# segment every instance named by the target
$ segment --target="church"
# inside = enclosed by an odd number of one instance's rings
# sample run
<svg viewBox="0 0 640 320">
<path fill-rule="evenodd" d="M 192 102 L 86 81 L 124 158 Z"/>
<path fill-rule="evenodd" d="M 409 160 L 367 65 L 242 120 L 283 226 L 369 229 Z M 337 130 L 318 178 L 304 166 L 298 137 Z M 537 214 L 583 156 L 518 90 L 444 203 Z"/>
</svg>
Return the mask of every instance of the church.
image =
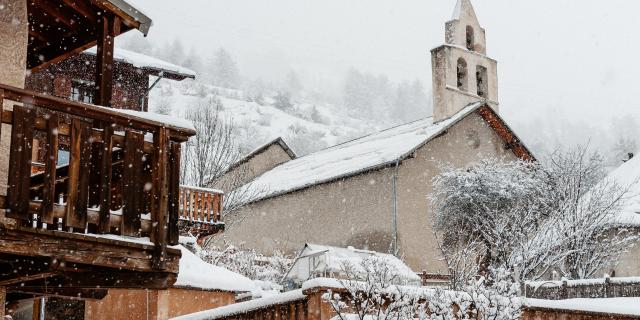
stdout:
<svg viewBox="0 0 640 320">
<path fill-rule="evenodd" d="M 492 158 L 534 160 L 533 156 L 499 114 L 497 61 L 487 56 L 485 31 L 481 26 L 469 0 L 458 0 L 452 19 L 445 24 L 445 44 L 432 50 L 433 104 L 433 116 L 395 127 L 284 162 L 263 173 L 236 191 L 249 195 L 241 208 L 225 216 L 227 228 L 224 232 L 215 236 L 214 243 L 228 242 L 267 253 L 278 250 L 291 255 L 307 242 L 342 247 L 352 246 L 359 248 L 397 254 L 414 270 L 432 273 L 447 273 L 432 228 L 432 208 L 427 197 L 432 191 L 432 179 L 438 175 L 443 165 L 466 167 L 478 160 Z"/>
</svg>

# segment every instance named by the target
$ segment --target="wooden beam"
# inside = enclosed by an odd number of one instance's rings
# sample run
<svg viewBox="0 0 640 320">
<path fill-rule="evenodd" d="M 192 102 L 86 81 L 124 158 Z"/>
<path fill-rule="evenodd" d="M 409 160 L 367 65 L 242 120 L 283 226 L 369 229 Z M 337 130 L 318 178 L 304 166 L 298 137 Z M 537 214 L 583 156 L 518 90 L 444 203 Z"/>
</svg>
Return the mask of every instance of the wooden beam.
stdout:
<svg viewBox="0 0 640 320">
<path fill-rule="evenodd" d="M 108 293 L 108 289 L 103 289 L 95 288 L 91 289 L 87 288 L 77 288 L 34 286 L 24 287 L 26 286 L 18 286 L 14 287 L 10 287 L 8 291 L 11 293 L 15 293 L 31 295 L 39 297 L 56 297 L 77 300 L 102 300 Z"/>
<path fill-rule="evenodd" d="M 174 126 L 149 119 L 143 118 L 96 106 L 64 99 L 27 90 L 0 84 L 0 89 L 4 89 L 5 93 L 5 99 L 34 105 L 43 107 L 47 109 L 81 117 L 89 118 L 106 122 L 149 132 L 155 132 L 158 127 L 165 127 L 170 130 L 170 137 L 174 140 L 179 140 L 180 135 L 185 139 L 196 134 L 195 130 Z M 3 122 L 5 121 L 3 114 Z"/>
<path fill-rule="evenodd" d="M 69 178 L 67 186 L 67 211 L 65 219 L 65 226 L 74 228 L 85 229 L 86 225 L 86 203 L 79 198 L 87 193 L 80 193 L 80 183 L 81 177 L 87 174 L 81 170 L 83 161 L 83 139 L 88 139 L 83 134 L 86 130 L 87 123 L 80 119 L 74 118 L 72 122 L 69 168 Z M 84 203 L 83 208 L 79 205 Z"/>
<path fill-rule="evenodd" d="M 159 272 L 140 272 L 122 271 L 94 270 L 88 269 L 82 272 L 66 273 L 64 275 L 40 281 L 36 281 L 25 284 L 22 288 L 27 288 L 31 290 L 44 287 L 77 289 L 94 289 L 98 288 L 107 289 L 112 289 L 116 288 L 125 289 L 134 289 L 138 288 L 147 289 L 165 289 L 171 287 L 175 282 L 177 278 L 177 273 Z M 20 290 L 18 286 L 9 287 L 9 291 Z"/>
<path fill-rule="evenodd" d="M 0 254 L 7 254 L 30 257 L 55 257 L 69 263 L 74 263 L 91 266 L 98 266 L 115 269 L 150 272 L 155 270 L 149 257 L 153 255 L 155 248 L 151 243 L 147 244 L 134 241 L 128 241 L 102 238 L 97 236 L 20 227 L 8 228 L 1 227 L 0 234 Z M 167 255 L 165 260 L 166 266 L 165 272 L 177 273 L 180 255 L 179 249 L 167 248 Z"/>
<path fill-rule="evenodd" d="M 97 90 L 94 100 L 96 104 L 104 106 L 111 106 L 111 101 L 113 89 L 113 61 L 115 24 L 119 24 L 119 19 L 111 15 L 104 14 L 97 20 L 97 40 L 96 63 L 96 80 L 95 82 Z"/>
<path fill-rule="evenodd" d="M 96 22 L 97 18 L 96 12 L 85 2 L 80 0 L 62 0 L 64 4 L 71 8 L 77 12 L 91 22 Z"/>
<path fill-rule="evenodd" d="M 40 0 L 32 0 L 35 5 L 46 12 L 46 14 L 50 15 L 63 24 L 72 30 L 76 30 L 77 25 L 77 21 L 76 21 L 61 9 L 59 6 L 57 7 L 48 1 Z"/>
</svg>

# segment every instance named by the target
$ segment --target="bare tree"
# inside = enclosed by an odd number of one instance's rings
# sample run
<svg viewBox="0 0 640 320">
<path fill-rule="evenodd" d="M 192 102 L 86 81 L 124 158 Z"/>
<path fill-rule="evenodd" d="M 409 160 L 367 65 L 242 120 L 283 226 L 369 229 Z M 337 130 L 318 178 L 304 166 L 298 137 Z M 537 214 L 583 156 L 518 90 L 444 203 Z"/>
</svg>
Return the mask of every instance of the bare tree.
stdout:
<svg viewBox="0 0 640 320">
<path fill-rule="evenodd" d="M 210 98 L 188 109 L 184 116 L 193 122 L 197 135 L 188 141 L 184 150 L 182 164 L 183 170 L 182 183 L 201 187 L 222 189 L 225 193 L 223 208 L 224 215 L 230 213 L 242 206 L 245 199 L 262 190 L 239 188 L 247 183 L 251 174 L 246 167 L 241 166 L 234 170 L 233 174 L 229 174 L 229 168 L 241 159 L 233 121 L 222 117 L 221 112 L 225 107 L 218 98 Z"/>
<path fill-rule="evenodd" d="M 211 187 L 217 179 L 223 175 L 227 167 L 240 159 L 234 139 L 232 121 L 221 117 L 220 111 L 224 108 L 222 102 L 215 98 L 211 98 L 202 103 L 198 104 L 186 110 L 185 117 L 193 122 L 197 134 L 187 142 L 183 158 L 183 183 L 190 184 L 200 187 Z"/>
</svg>

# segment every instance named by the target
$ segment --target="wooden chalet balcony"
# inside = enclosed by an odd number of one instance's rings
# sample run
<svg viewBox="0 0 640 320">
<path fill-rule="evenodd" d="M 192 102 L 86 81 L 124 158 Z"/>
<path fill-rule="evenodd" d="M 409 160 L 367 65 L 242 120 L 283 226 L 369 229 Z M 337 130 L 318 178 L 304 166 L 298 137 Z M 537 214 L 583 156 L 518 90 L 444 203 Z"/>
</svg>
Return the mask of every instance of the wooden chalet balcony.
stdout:
<svg viewBox="0 0 640 320">
<path fill-rule="evenodd" d="M 170 247 L 178 244 L 178 219 L 197 219 L 209 222 L 219 221 L 221 198 L 179 186 L 181 143 L 196 133 L 192 130 L 102 107 L 64 100 L 0 84 L 0 111 L 3 123 L 11 124 L 11 145 L 7 197 L 0 197 L 0 208 L 5 208 L 5 218 L 0 225 L 0 253 L 6 256 L 29 257 L 42 263 L 43 269 L 35 280 L 58 274 L 64 265 L 76 271 L 64 273 L 66 281 L 58 287 L 69 286 L 78 270 L 93 270 L 94 274 L 107 273 L 111 281 L 83 281 L 92 277 L 82 276 L 81 282 L 103 286 L 154 287 L 170 286 L 175 280 L 180 256 L 179 249 Z M 122 278 L 117 273 L 108 273 L 115 269 L 124 272 L 151 273 L 150 277 Z M 2 99 L 17 102 L 12 111 L 2 109 Z M 0 285 L 10 286 L 13 282 L 0 276 Z M 68 163 L 58 162 L 63 157 L 68 159 Z M 188 195 L 189 199 L 180 200 L 181 195 Z M 41 159 L 42 164 L 38 166 L 36 159 Z"/>
</svg>

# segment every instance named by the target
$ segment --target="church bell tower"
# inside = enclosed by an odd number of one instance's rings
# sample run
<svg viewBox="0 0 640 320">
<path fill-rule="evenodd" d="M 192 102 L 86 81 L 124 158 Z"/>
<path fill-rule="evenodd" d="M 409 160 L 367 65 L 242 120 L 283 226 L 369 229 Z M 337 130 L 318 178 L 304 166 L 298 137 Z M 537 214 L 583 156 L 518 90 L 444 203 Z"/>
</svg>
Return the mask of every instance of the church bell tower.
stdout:
<svg viewBox="0 0 640 320">
<path fill-rule="evenodd" d="M 486 44 L 485 31 L 480 25 L 470 0 L 457 0 L 452 19 L 445 24 L 445 44 L 431 50 L 432 60 L 433 95 L 433 116 L 434 122 L 442 121 L 452 116 L 471 103 L 483 100 L 497 112 L 498 104 L 497 61 L 486 56 Z"/>
</svg>

